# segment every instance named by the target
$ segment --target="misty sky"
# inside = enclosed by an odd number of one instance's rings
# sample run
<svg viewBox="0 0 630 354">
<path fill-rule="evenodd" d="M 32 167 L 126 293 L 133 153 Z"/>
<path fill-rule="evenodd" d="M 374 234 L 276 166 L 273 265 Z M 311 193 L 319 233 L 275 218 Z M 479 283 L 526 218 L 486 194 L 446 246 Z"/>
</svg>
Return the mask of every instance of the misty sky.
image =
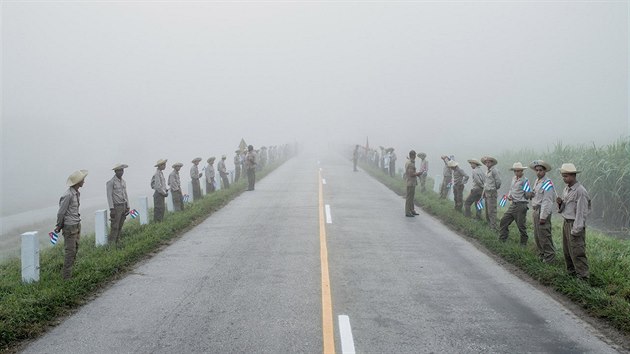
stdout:
<svg viewBox="0 0 630 354">
<path fill-rule="evenodd" d="M 256 146 L 298 141 L 308 144 L 364 144 L 368 135 L 372 145 L 396 146 L 400 156 L 413 147 L 435 157 L 446 152 L 472 157 L 525 147 L 545 149 L 556 142 L 605 144 L 629 133 L 628 97 L 628 1 L 375 2 L 303 2 L 115 1 L 2 1 L 2 216 L 27 207 L 55 205 L 65 188 L 66 176 L 80 167 L 91 171 L 85 191 L 104 197 L 104 185 L 117 161 L 131 164 L 126 176 L 147 189 L 156 159 L 163 157 L 186 163 L 181 176 L 187 180 L 191 158 L 232 153 L 242 137 Z"/>
</svg>

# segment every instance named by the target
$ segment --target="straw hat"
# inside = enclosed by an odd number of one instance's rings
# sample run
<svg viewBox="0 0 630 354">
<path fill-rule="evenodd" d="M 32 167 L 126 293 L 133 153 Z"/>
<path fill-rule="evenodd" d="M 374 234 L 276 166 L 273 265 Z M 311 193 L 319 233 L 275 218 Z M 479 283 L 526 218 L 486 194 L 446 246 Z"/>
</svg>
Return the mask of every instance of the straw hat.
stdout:
<svg viewBox="0 0 630 354">
<path fill-rule="evenodd" d="M 156 164 L 155 163 L 154 167 L 158 167 L 160 165 L 164 164 L 169 160 L 165 159 L 162 159 L 158 160 Z"/>
<path fill-rule="evenodd" d="M 470 159 L 466 161 L 469 163 L 474 164 L 475 164 L 479 166 L 483 165 L 482 164 L 481 162 L 476 159 Z"/>
<path fill-rule="evenodd" d="M 197 157 L 195 158 L 190 162 L 195 163 L 199 162 L 203 159 L 201 157 Z"/>
<path fill-rule="evenodd" d="M 183 165 L 182 163 L 178 162 L 172 165 L 173 168 L 178 167 L 182 167 Z"/>
<path fill-rule="evenodd" d="M 116 170 L 128 168 L 128 165 L 124 164 L 119 164 L 121 163 L 117 164 L 111 169 L 115 171 L 116 171 Z"/>
<path fill-rule="evenodd" d="M 517 162 L 513 164 L 512 168 L 511 168 L 508 170 L 515 171 L 522 171 L 526 169 L 526 167 L 521 164 L 523 163 L 519 162 Z"/>
<path fill-rule="evenodd" d="M 540 166 L 544 167 L 546 171 L 550 171 L 552 168 L 550 164 L 542 160 L 535 160 L 530 163 L 529 167 L 534 170 L 536 166 Z"/>
<path fill-rule="evenodd" d="M 492 162 L 492 164 L 493 166 L 497 164 L 498 162 L 495 158 L 488 156 L 486 156 L 481 158 L 481 163 L 485 165 L 486 162 L 488 161 Z"/>
<path fill-rule="evenodd" d="M 208 158 L 207 162 L 210 163 L 214 162 L 216 159 L 215 157 L 211 157 L 209 158 Z"/>
<path fill-rule="evenodd" d="M 83 181 L 88 174 L 88 170 L 80 170 L 73 172 L 68 178 L 66 184 L 67 187 L 71 187 Z"/>
<path fill-rule="evenodd" d="M 418 155 L 421 159 L 425 158 L 427 156 L 426 153 L 422 152 L 421 151 Z"/>
<path fill-rule="evenodd" d="M 572 163 L 563 163 L 560 169 L 560 173 L 563 174 L 576 174 L 582 172 L 578 170 L 577 170 L 574 164 Z"/>
<path fill-rule="evenodd" d="M 450 168 L 454 168 L 458 166 L 458 163 L 456 161 L 452 161 L 452 160 L 448 162 L 447 165 Z"/>
</svg>

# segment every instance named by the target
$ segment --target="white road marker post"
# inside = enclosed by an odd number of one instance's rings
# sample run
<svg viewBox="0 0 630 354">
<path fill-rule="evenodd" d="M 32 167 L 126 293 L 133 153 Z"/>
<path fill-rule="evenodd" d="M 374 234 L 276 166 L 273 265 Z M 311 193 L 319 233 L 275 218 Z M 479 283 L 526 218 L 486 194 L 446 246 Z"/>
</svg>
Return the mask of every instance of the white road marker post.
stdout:
<svg viewBox="0 0 630 354">
<path fill-rule="evenodd" d="M 188 200 L 193 201 L 197 201 L 194 198 L 193 187 L 193 185 L 192 181 L 189 181 L 188 184 L 188 194 L 190 199 Z"/>
<path fill-rule="evenodd" d="M 21 248 L 21 266 L 22 282 L 27 283 L 35 282 L 39 281 L 39 273 L 40 269 L 39 260 L 39 243 L 36 230 L 32 232 L 28 232 L 21 234 L 22 241 Z"/>
<path fill-rule="evenodd" d="M 95 215 L 95 242 L 96 246 L 102 246 L 107 245 L 108 241 L 107 224 L 107 210 L 104 209 L 100 210 L 96 210 Z"/>
<path fill-rule="evenodd" d="M 166 203 L 167 209 L 169 212 L 173 212 L 174 210 L 173 199 L 173 195 L 171 191 L 169 191 L 168 196 L 164 199 L 166 199 Z"/>
<path fill-rule="evenodd" d="M 148 197 L 144 196 L 138 198 L 139 206 L 139 213 L 140 223 L 141 225 L 145 225 L 149 223 L 149 214 L 148 201 Z"/>
</svg>

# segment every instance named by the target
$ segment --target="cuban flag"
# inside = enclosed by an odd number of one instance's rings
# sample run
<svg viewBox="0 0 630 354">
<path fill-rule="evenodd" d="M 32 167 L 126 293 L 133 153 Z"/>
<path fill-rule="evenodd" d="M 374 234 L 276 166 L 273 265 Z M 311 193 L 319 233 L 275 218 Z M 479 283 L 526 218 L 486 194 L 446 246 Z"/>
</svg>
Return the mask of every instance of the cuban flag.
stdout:
<svg viewBox="0 0 630 354">
<path fill-rule="evenodd" d="M 50 240 L 51 244 L 55 245 L 57 243 L 59 236 L 56 232 L 53 231 L 49 233 Z"/>
<path fill-rule="evenodd" d="M 135 209 L 134 209 L 130 211 L 130 215 L 132 218 L 133 219 L 137 218 L 139 216 L 139 212 Z"/>
<path fill-rule="evenodd" d="M 524 184 L 523 182 L 522 190 L 525 192 L 531 192 L 532 190 L 530 185 L 528 179 L 525 179 Z"/>
<path fill-rule="evenodd" d="M 476 206 L 477 210 L 482 210 L 484 207 L 484 198 L 481 198 L 481 199 L 477 201 Z"/>
<path fill-rule="evenodd" d="M 541 186 L 541 190 L 544 191 L 548 191 L 554 188 L 553 182 L 549 179 L 548 178 Z"/>
<path fill-rule="evenodd" d="M 508 198 L 507 195 L 503 195 L 500 201 L 499 200 L 499 204 L 501 207 L 505 207 L 507 203 Z"/>
<path fill-rule="evenodd" d="M 190 198 L 191 197 L 187 194 L 184 194 L 183 196 L 183 200 L 184 202 L 188 202 Z"/>
</svg>

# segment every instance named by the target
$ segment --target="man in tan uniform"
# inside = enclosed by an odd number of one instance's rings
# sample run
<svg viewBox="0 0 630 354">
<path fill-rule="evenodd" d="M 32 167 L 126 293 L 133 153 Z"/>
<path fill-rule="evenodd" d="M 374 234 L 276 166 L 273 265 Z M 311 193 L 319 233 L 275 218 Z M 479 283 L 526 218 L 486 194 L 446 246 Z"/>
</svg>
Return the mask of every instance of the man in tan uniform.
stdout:
<svg viewBox="0 0 630 354">
<path fill-rule="evenodd" d="M 241 174 L 241 163 L 240 150 L 236 150 L 235 153 L 234 159 L 233 160 L 235 168 L 235 174 L 234 183 L 237 183 L 240 178 Z"/>
<path fill-rule="evenodd" d="M 405 216 L 408 217 L 414 217 L 420 214 L 415 211 L 414 202 L 415 190 L 417 183 L 417 178 L 421 173 L 416 171 L 415 163 L 416 153 L 413 149 L 409 153 L 409 158 L 405 165 L 405 172 L 404 176 L 406 181 L 406 187 L 407 185 L 406 193 Z"/>
<path fill-rule="evenodd" d="M 206 194 L 209 194 L 215 191 L 215 173 L 213 164 L 216 159 L 215 157 L 210 157 L 207 161 L 208 164 L 205 169 L 206 173 Z"/>
<path fill-rule="evenodd" d="M 174 211 L 182 211 L 184 207 L 183 204 L 183 195 L 181 187 L 181 183 L 179 173 L 180 170 L 183 164 L 178 162 L 172 165 L 173 171 L 169 174 L 168 183 L 170 189 L 172 194 L 173 205 Z"/>
<path fill-rule="evenodd" d="M 122 177 L 124 173 L 124 169 L 129 166 L 125 164 L 118 164 L 112 169 L 115 173 L 115 176 L 106 183 L 106 191 L 110 215 L 111 230 L 109 237 L 109 241 L 117 246 L 120 238 L 122 228 L 130 209 L 126 187 L 126 183 Z"/>
<path fill-rule="evenodd" d="M 161 159 L 157 161 L 155 167 L 157 168 L 155 173 L 152 178 L 151 183 L 151 188 L 155 191 L 153 195 L 154 199 L 154 222 L 160 222 L 163 220 L 165 209 L 165 199 L 168 195 L 168 190 L 166 185 L 166 181 L 162 171 L 165 169 L 167 160 L 165 159 Z"/>
<path fill-rule="evenodd" d="M 193 196 L 194 201 L 200 200 L 202 196 L 201 197 L 200 179 L 203 175 L 203 173 L 199 173 L 198 166 L 202 158 L 198 157 L 192 160 L 193 165 L 190 170 L 190 174 L 192 182 Z"/>
<path fill-rule="evenodd" d="M 493 230 L 497 230 L 496 220 L 497 214 L 497 195 L 501 185 L 501 180 L 498 172 L 496 168 L 498 161 L 492 157 L 486 156 L 481 159 L 481 163 L 485 165 L 487 169 L 484 185 L 484 189 L 483 196 L 486 202 L 486 219 Z"/>
<path fill-rule="evenodd" d="M 72 270 L 78 250 L 81 231 L 81 222 L 79 210 L 80 204 L 80 194 L 79 190 L 84 184 L 84 180 L 88 173 L 88 170 L 79 170 L 71 174 L 68 178 L 66 184 L 69 188 L 60 199 L 56 225 L 54 230 L 55 234 L 63 230 L 65 253 L 62 275 L 63 279 L 67 280 L 71 278 L 72 274 Z"/>
<path fill-rule="evenodd" d="M 536 172 L 537 179 L 532 189 L 532 198 L 534 237 L 538 252 L 539 259 L 543 262 L 550 263 L 555 260 L 555 248 L 552 237 L 552 229 L 551 218 L 554 205 L 554 200 L 555 188 L 551 180 L 546 176 L 546 172 L 551 170 L 551 166 L 543 160 L 535 160 L 528 166 Z"/>
<path fill-rule="evenodd" d="M 469 181 L 469 177 L 464 170 L 459 167 L 457 162 L 450 160 L 447 164 L 452 174 L 452 179 L 454 199 L 454 209 L 461 213 L 463 205 L 463 195 L 464 185 Z"/>
<path fill-rule="evenodd" d="M 448 166 L 448 162 L 452 160 L 452 157 L 444 155 L 440 157 L 444 163 L 443 173 L 443 177 L 440 189 L 440 199 L 447 199 L 449 191 L 452 187 L 452 172 Z"/>
<path fill-rule="evenodd" d="M 426 160 L 426 156 L 428 156 L 423 152 L 417 154 L 421 161 L 420 160 L 419 173 L 420 173 L 419 178 L 419 182 L 421 189 L 419 190 L 423 193 L 426 192 L 426 182 L 428 174 L 428 160 Z"/>
<path fill-rule="evenodd" d="M 472 177 L 473 185 L 469 195 L 466 200 L 464 204 L 465 216 L 472 217 L 471 210 L 470 211 L 471 206 L 481 199 L 483 191 L 485 180 L 485 174 L 482 170 L 481 166 L 482 166 L 481 162 L 475 159 L 471 159 L 466 161 L 468 161 L 472 169 Z M 481 221 L 481 210 L 475 207 L 476 211 L 476 219 Z"/>
<path fill-rule="evenodd" d="M 559 211 L 564 219 L 563 230 L 563 251 L 567 269 L 569 274 L 577 276 L 579 279 L 586 280 L 589 276 L 589 268 L 586 253 L 585 235 L 586 227 L 586 219 L 590 211 L 590 198 L 587 191 L 576 179 L 578 173 L 580 173 L 572 163 L 566 163 L 559 169 L 566 186 L 564 189 L 562 198 L 557 198 L 557 202 L 559 207 Z"/>
<path fill-rule="evenodd" d="M 247 172 L 248 184 L 248 191 L 253 191 L 255 188 L 255 173 L 257 165 L 257 155 L 252 145 L 248 145 L 248 152 L 245 159 L 245 168 Z"/>
<path fill-rule="evenodd" d="M 225 164 L 226 156 L 227 155 L 222 155 L 222 157 L 221 161 L 219 161 L 217 168 L 219 172 L 219 174 L 223 183 L 223 188 L 227 189 L 229 187 L 228 172 Z"/>
<path fill-rule="evenodd" d="M 507 198 L 511 203 L 508 209 L 500 220 L 500 232 L 499 241 L 506 242 L 509 232 L 509 225 L 515 220 L 520 234 L 520 242 L 521 246 L 525 246 L 528 240 L 528 236 L 526 226 L 526 217 L 528 206 L 529 193 L 524 190 L 525 185 L 528 181 L 524 174 L 525 167 L 519 162 L 515 162 L 510 170 L 514 172 L 514 176 L 512 179 L 510 190 L 508 193 Z"/>
</svg>

